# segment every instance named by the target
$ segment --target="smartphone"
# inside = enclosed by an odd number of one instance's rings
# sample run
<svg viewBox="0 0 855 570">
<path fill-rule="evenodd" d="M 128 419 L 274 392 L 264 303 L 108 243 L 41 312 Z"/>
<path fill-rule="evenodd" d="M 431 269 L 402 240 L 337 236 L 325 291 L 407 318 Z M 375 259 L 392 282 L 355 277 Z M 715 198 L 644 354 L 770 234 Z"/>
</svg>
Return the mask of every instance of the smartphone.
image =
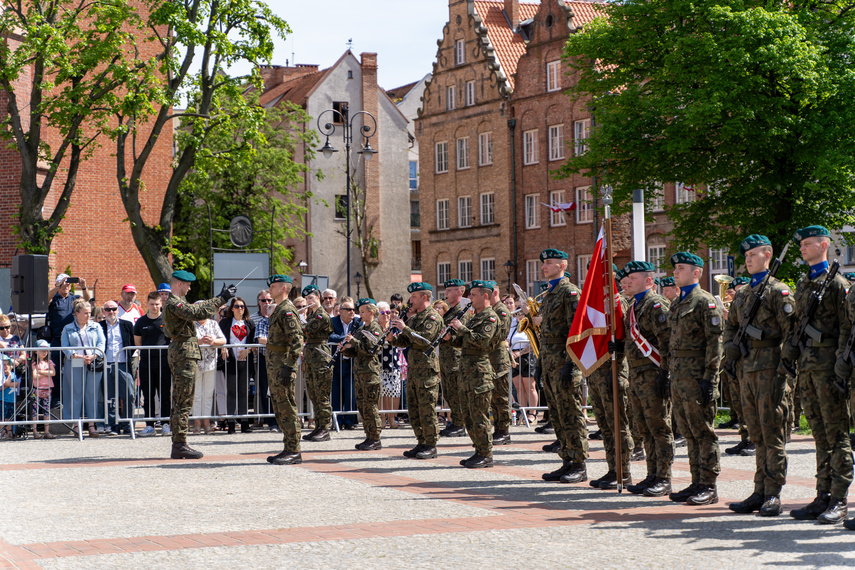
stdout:
<svg viewBox="0 0 855 570">
<path fill-rule="evenodd" d="M 66 279 L 66 283 L 73 284 L 79 283 L 80 279 L 79 277 L 69 277 Z"/>
</svg>

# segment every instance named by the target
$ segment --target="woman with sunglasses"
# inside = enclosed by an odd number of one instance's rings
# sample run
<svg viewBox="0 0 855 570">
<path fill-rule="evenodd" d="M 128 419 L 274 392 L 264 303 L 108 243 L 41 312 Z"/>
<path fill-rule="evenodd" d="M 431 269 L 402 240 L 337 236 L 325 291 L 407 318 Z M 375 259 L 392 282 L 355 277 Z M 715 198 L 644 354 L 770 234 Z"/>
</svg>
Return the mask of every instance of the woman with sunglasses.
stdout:
<svg viewBox="0 0 855 570">
<path fill-rule="evenodd" d="M 248 381 L 250 370 L 254 370 L 254 359 L 251 349 L 238 346 L 253 342 L 255 335 L 255 325 L 248 317 L 247 305 L 242 297 L 234 297 L 231 301 L 226 316 L 218 323 L 229 345 L 239 345 L 225 350 L 225 372 L 227 392 L 226 415 L 236 415 L 245 416 L 248 412 Z M 241 419 L 241 433 L 252 433 L 248 420 Z M 235 434 L 235 420 L 228 420 L 228 434 Z"/>
</svg>

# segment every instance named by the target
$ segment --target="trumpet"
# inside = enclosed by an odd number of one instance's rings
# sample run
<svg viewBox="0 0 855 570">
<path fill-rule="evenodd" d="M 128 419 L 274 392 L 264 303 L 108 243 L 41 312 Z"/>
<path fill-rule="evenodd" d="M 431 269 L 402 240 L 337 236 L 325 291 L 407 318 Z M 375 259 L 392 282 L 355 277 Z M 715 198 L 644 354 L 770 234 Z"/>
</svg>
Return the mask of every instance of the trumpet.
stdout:
<svg viewBox="0 0 855 570">
<path fill-rule="evenodd" d="M 523 317 L 518 320 L 518 331 L 525 334 L 528 338 L 532 352 L 536 358 L 539 358 L 540 347 L 539 342 L 540 330 L 539 325 L 534 324 L 533 318 L 539 315 L 540 305 L 539 298 L 546 294 L 546 290 L 535 297 L 528 297 L 523 289 L 514 282 L 513 286 L 520 299 L 521 303 L 525 303 L 528 307 L 529 313 L 527 317 Z"/>
<path fill-rule="evenodd" d="M 718 302 L 720 303 L 723 310 L 728 311 L 732 301 L 725 301 L 728 285 L 735 279 L 728 275 L 719 274 L 713 277 L 715 281 L 719 284 L 719 294 L 717 297 Z"/>
</svg>

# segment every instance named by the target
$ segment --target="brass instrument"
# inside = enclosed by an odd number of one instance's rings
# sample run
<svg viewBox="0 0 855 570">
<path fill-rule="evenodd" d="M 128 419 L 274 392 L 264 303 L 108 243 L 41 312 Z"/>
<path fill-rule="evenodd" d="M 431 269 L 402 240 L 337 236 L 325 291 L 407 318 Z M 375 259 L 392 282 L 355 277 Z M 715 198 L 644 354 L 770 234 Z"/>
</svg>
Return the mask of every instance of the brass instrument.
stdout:
<svg viewBox="0 0 855 570">
<path fill-rule="evenodd" d="M 517 330 L 527 336 L 529 341 L 531 350 L 535 357 L 539 359 L 540 347 L 539 341 L 540 333 L 540 329 L 539 325 L 534 324 L 533 318 L 539 315 L 540 307 L 541 303 L 537 300 L 547 292 L 545 291 L 534 297 L 527 296 L 523 289 L 516 284 L 512 284 L 522 303 L 526 303 L 529 310 L 528 316 L 521 317 L 518 321 L 518 325 Z"/>
<path fill-rule="evenodd" d="M 735 279 L 728 275 L 716 275 L 712 278 L 719 284 L 719 295 L 717 296 L 723 310 L 728 311 L 732 301 L 725 301 L 728 285 Z"/>
</svg>

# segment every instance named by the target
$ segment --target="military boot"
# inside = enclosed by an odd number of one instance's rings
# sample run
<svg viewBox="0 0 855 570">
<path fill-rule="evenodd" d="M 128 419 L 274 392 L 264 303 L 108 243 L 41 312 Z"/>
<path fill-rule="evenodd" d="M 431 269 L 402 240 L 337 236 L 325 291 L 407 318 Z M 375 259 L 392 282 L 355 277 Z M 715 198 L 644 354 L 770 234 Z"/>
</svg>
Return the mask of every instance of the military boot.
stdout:
<svg viewBox="0 0 855 570">
<path fill-rule="evenodd" d="M 546 473 L 541 476 L 543 480 L 552 482 L 560 480 L 562 476 L 569 472 L 573 464 L 569 460 L 565 460 L 560 468 L 552 472 Z"/>
<path fill-rule="evenodd" d="M 606 482 L 613 482 L 617 480 L 617 476 L 615 471 L 609 470 L 605 475 L 599 478 L 589 481 L 589 485 L 594 488 L 599 488 L 601 483 Z"/>
<path fill-rule="evenodd" d="M 613 480 L 603 481 L 600 482 L 599 487 L 602 490 L 613 490 L 617 489 L 618 484 L 616 475 Z M 624 474 L 622 483 L 622 487 L 625 488 L 632 484 L 632 479 L 631 475 L 628 470 L 624 470 Z"/>
<path fill-rule="evenodd" d="M 449 424 L 446 428 L 439 432 L 439 435 L 443 437 L 460 437 L 466 435 L 465 429 L 463 427 L 457 426 L 453 424 Z"/>
<path fill-rule="evenodd" d="M 759 511 L 764 504 L 764 496 L 758 492 L 753 492 L 748 498 L 743 501 L 732 503 L 727 506 L 732 511 L 739 514 L 749 514 L 755 511 Z"/>
<path fill-rule="evenodd" d="M 500 432 L 498 431 L 493 434 L 493 445 L 506 445 L 511 443 L 511 438 L 510 434 L 506 431 Z"/>
<path fill-rule="evenodd" d="M 715 485 L 706 485 L 700 484 L 697 489 L 696 493 L 686 499 L 686 504 L 696 506 L 714 504 L 718 502 L 717 490 Z"/>
<path fill-rule="evenodd" d="M 561 443 L 556 440 L 555 442 L 545 445 L 542 448 L 543 451 L 553 453 L 558 453 L 561 448 Z"/>
<path fill-rule="evenodd" d="M 851 530 L 855 530 L 855 518 L 847 520 L 846 520 L 843 525 L 845 529 Z"/>
<path fill-rule="evenodd" d="M 302 464 L 302 458 L 300 452 L 295 452 L 288 450 L 284 450 L 280 454 L 268 457 L 267 461 L 272 464 L 277 465 L 285 465 Z"/>
<path fill-rule="evenodd" d="M 203 453 L 195 450 L 189 447 L 186 442 L 173 442 L 171 452 L 171 459 L 199 459 L 203 457 Z"/>
<path fill-rule="evenodd" d="M 636 484 L 627 486 L 627 491 L 633 494 L 642 494 L 644 490 L 653 485 L 656 477 L 652 475 L 648 475 L 645 479 Z"/>
<path fill-rule="evenodd" d="M 727 422 L 719 425 L 717 429 L 733 429 L 738 426 L 738 419 L 734 414 L 731 419 Z"/>
<path fill-rule="evenodd" d="M 541 434 L 554 434 L 555 432 L 553 427 L 551 423 L 547 421 L 547 423 L 541 426 L 535 427 L 534 431 Z"/>
<path fill-rule="evenodd" d="M 459 463 L 461 466 L 465 466 L 466 462 L 470 461 L 478 455 L 476 452 L 475 454 L 474 454 L 468 458 L 459 460 Z"/>
<path fill-rule="evenodd" d="M 413 456 L 417 459 L 431 459 L 437 457 L 437 452 L 436 447 L 430 446 L 425 443 L 420 451 L 416 452 L 417 453 Z"/>
<path fill-rule="evenodd" d="M 810 503 L 804 507 L 792 510 L 789 515 L 797 520 L 814 520 L 828 508 L 830 500 L 831 500 L 830 493 L 821 491 L 817 493 L 817 497 Z"/>
<path fill-rule="evenodd" d="M 357 450 L 364 451 L 378 450 L 382 449 L 382 445 L 380 440 L 376 440 L 368 438 L 361 443 L 356 445 L 355 447 Z"/>
<path fill-rule="evenodd" d="M 560 477 L 559 481 L 563 483 L 579 483 L 587 480 L 587 472 L 585 463 L 572 463 L 569 471 Z"/>
<path fill-rule="evenodd" d="M 699 484 L 693 482 L 692 484 L 680 491 L 671 493 L 670 492 L 669 499 L 675 502 L 685 502 L 690 496 L 694 496 L 698 490 Z"/>
<path fill-rule="evenodd" d="M 490 468 L 494 466 L 493 459 L 490 457 L 482 456 L 477 454 L 465 462 L 464 467 L 471 469 L 486 468 Z"/>
<path fill-rule="evenodd" d="M 770 496 L 766 496 L 763 504 L 759 510 L 759 516 L 776 516 L 780 515 L 782 511 L 782 507 L 779 495 L 772 495 Z"/>
<path fill-rule="evenodd" d="M 848 513 L 847 500 L 846 498 L 838 499 L 831 497 L 828 507 L 824 512 L 817 516 L 817 522 L 821 524 L 837 524 L 845 520 Z"/>
<path fill-rule="evenodd" d="M 643 446 L 639 445 L 633 449 L 631 456 L 631 461 L 642 461 L 646 459 L 646 454 L 644 450 Z"/>
<path fill-rule="evenodd" d="M 685 437 L 678 433 L 674 433 L 674 444 L 675 448 L 685 447 L 687 444 Z"/>
<path fill-rule="evenodd" d="M 317 433 L 323 429 L 324 428 L 317 428 L 317 427 L 314 429 L 309 433 L 302 436 L 302 439 L 306 441 L 310 441 L 312 437 L 314 437 Z"/>
<path fill-rule="evenodd" d="M 732 447 L 725 449 L 725 453 L 729 455 L 742 455 L 743 450 L 745 450 L 750 445 L 753 449 L 753 445 L 746 439 L 748 438 L 743 438 L 738 444 Z"/>
<path fill-rule="evenodd" d="M 403 456 L 407 458 L 415 458 L 416 454 L 422 450 L 425 447 L 424 444 L 419 443 L 413 448 L 407 451 L 403 451 Z"/>
<path fill-rule="evenodd" d="M 656 478 L 653 485 L 643 490 L 642 495 L 649 497 L 661 497 L 671 493 L 671 481 L 667 478 Z"/>
<path fill-rule="evenodd" d="M 595 440 L 601 440 L 603 439 L 602 435 L 602 431 L 598 428 L 597 430 L 593 432 L 589 432 L 588 439 Z"/>
<path fill-rule="evenodd" d="M 324 429 L 320 429 L 313 435 L 307 440 L 313 442 L 321 442 L 330 441 L 330 434 L 328 430 Z"/>
</svg>

